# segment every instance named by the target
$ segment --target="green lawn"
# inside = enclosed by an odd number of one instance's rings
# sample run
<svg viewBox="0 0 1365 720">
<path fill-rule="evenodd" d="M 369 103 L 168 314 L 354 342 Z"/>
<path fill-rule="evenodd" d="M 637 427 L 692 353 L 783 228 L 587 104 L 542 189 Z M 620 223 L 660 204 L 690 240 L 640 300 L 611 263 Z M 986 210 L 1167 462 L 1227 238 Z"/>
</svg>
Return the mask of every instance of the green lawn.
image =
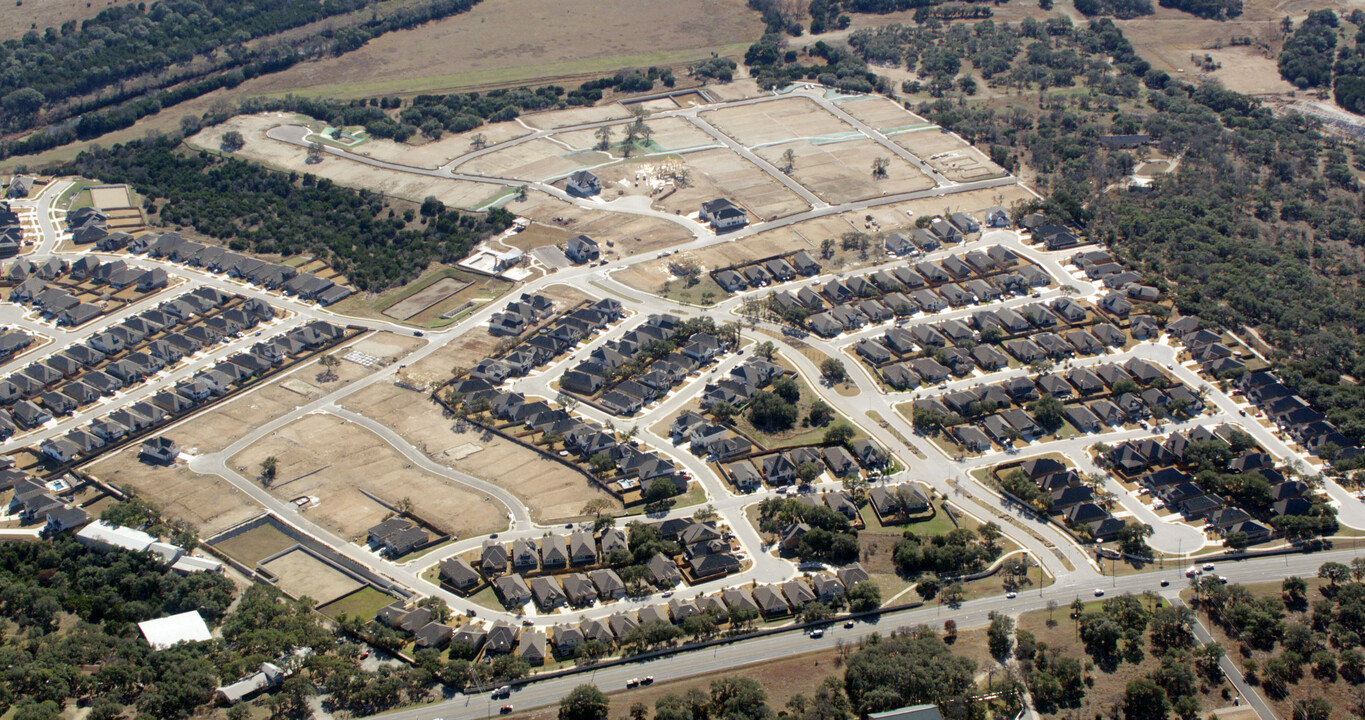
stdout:
<svg viewBox="0 0 1365 720">
<path fill-rule="evenodd" d="M 913 522 L 890 525 L 882 525 L 879 521 L 874 510 L 868 505 L 861 509 L 861 514 L 865 524 L 865 529 L 861 532 L 899 536 L 904 530 L 910 530 L 918 535 L 939 535 L 944 534 L 956 528 L 943 510 L 940 502 L 934 517 Z M 965 518 L 959 518 L 964 527 L 972 527 L 976 524 Z"/>
<path fill-rule="evenodd" d="M 339 617 L 343 614 L 359 618 L 373 618 L 379 610 L 394 602 L 395 598 L 379 591 L 371 587 L 367 586 L 359 590 L 318 608 L 319 612 L 334 619 Z"/>
</svg>

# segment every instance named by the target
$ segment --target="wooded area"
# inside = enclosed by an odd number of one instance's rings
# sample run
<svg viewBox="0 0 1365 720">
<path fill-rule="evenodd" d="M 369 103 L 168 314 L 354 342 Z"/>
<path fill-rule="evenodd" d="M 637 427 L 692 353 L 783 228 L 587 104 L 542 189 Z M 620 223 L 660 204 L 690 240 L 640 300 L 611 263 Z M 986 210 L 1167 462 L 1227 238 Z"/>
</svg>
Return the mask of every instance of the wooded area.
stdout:
<svg viewBox="0 0 1365 720">
<path fill-rule="evenodd" d="M 224 242 L 233 249 L 265 254 L 315 254 L 343 273 L 358 289 L 375 291 L 412 281 L 432 262 L 454 263 L 466 257 L 472 247 L 488 235 L 510 227 L 512 215 L 499 207 L 485 214 L 456 212 L 431 199 L 422 205 L 421 213 L 374 192 L 349 188 L 306 174 L 275 172 L 249 162 L 212 155 L 179 151 L 176 139 L 154 138 L 108 148 L 96 148 L 82 153 L 74 162 L 48 172 L 84 176 L 112 183 L 129 183 L 138 190 L 151 217 L 164 227 L 183 226 Z"/>
</svg>

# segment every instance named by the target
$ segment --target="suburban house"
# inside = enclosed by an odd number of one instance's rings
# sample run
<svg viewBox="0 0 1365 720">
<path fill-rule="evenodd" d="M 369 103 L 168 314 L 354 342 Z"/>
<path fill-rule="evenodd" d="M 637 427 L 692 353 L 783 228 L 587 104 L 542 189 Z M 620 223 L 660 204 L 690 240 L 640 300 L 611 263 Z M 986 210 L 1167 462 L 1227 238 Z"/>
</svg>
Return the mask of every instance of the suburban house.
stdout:
<svg viewBox="0 0 1365 720">
<path fill-rule="evenodd" d="M 569 175 L 566 184 L 566 190 L 571 194 L 582 197 L 589 197 L 600 193 L 602 189 L 602 184 L 599 178 L 587 170 L 579 170 Z"/>
<path fill-rule="evenodd" d="M 580 264 L 593 262 L 599 259 L 600 251 L 598 243 L 589 236 L 580 234 L 566 243 L 565 254 L 573 263 Z"/>
<path fill-rule="evenodd" d="M 704 222 L 710 223 L 715 230 L 720 231 L 728 230 L 745 225 L 748 221 L 747 215 L 743 209 L 728 199 L 724 198 L 719 198 L 702 204 L 699 218 Z"/>
</svg>

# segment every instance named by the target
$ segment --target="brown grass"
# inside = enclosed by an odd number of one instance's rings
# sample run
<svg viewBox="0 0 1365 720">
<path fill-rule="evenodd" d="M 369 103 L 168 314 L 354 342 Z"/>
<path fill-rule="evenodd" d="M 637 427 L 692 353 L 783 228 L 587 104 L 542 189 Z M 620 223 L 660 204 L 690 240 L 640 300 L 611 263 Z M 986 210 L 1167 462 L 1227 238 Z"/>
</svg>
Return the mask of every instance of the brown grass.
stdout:
<svg viewBox="0 0 1365 720">
<path fill-rule="evenodd" d="M 307 415 L 259 441 L 229 461 L 242 474 L 254 477 L 263 458 L 274 455 L 278 462 L 277 480 L 270 492 L 284 501 L 302 496 L 316 496 L 321 502 L 308 510 L 309 518 L 348 538 L 362 538 L 367 528 L 391 515 L 391 511 L 360 491 L 365 491 L 391 504 L 405 497 L 418 501 L 417 512 L 425 519 L 460 537 L 484 534 L 505 527 L 504 509 L 487 497 L 440 476 L 413 467 L 388 444 L 365 429 L 330 415 Z"/>
<path fill-rule="evenodd" d="M 344 403 L 348 409 L 361 413 L 393 429 L 437 462 L 505 487 L 525 503 L 535 519 L 549 523 L 579 516 L 587 500 L 600 497 L 613 501 L 613 507 L 620 507 L 609 494 L 591 487 L 582 475 L 529 449 L 473 427 L 457 430 L 453 419 L 444 417 L 439 406 L 412 392 L 390 385 L 376 384 L 348 398 Z"/>
<path fill-rule="evenodd" d="M 262 512 L 262 508 L 246 495 L 216 475 L 202 475 L 192 472 L 182 462 L 168 467 L 143 464 L 137 459 L 138 445 L 134 444 L 123 450 L 103 457 L 84 469 L 104 481 L 134 492 L 157 505 L 168 515 L 195 524 L 202 536 L 207 536 L 246 520 Z M 171 431 L 167 436 L 179 441 L 177 434 Z"/>
</svg>

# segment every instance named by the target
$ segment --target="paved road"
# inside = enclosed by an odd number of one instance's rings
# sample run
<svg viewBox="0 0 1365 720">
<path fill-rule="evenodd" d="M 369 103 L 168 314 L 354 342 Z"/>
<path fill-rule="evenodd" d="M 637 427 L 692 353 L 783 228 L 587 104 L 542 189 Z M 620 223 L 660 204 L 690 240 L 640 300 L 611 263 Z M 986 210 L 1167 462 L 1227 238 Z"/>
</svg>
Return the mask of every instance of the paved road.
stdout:
<svg viewBox="0 0 1365 720">
<path fill-rule="evenodd" d="M 802 653 L 858 643 L 874 632 L 884 635 L 892 629 L 920 625 L 940 626 L 945 619 L 953 618 L 961 631 L 987 625 L 991 611 L 1014 614 L 1045 609 L 1049 602 L 1055 602 L 1061 612 L 1074 599 L 1092 600 L 1094 586 L 1060 583 L 1037 592 L 1029 591 L 1012 600 L 999 596 L 967 602 L 956 608 L 935 605 L 883 615 L 876 623 L 859 623 L 851 630 L 838 625 L 828 628 L 823 638 L 812 638 L 800 632 L 791 632 L 691 652 L 532 683 L 517 688 L 509 700 L 492 701 L 487 693 L 466 696 L 459 695 L 447 702 L 384 714 L 386 720 L 470 720 L 497 712 L 503 703 L 512 703 L 519 711 L 557 703 L 570 689 L 584 682 L 592 682 L 610 692 L 624 690 L 626 680 L 652 674 L 659 683 L 782 659 Z M 1355 554 L 1349 550 L 1325 553 L 1219 564 L 1217 572 L 1235 582 L 1261 582 L 1278 580 L 1290 575 L 1313 576 L 1324 561 L 1348 562 Z M 1160 592 L 1159 579 L 1168 579 L 1172 585 L 1164 594 L 1168 597 L 1187 583 L 1177 568 L 1162 572 L 1120 577 L 1105 587 L 1106 597 L 1151 590 Z M 1257 696 L 1242 684 L 1239 689 L 1249 700 Z M 630 693 L 614 701 L 621 704 L 631 701 Z M 1273 720 L 1273 715 L 1263 715 L 1264 720 Z"/>
</svg>

